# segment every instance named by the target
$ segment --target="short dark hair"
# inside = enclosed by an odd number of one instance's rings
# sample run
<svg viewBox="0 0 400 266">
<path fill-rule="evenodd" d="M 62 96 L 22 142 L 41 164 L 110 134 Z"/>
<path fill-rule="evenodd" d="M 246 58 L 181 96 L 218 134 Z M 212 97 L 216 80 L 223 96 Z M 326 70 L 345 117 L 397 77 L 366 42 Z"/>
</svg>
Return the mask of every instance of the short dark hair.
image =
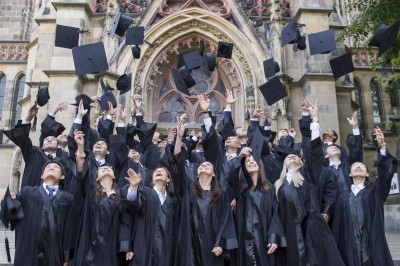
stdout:
<svg viewBox="0 0 400 266">
<path fill-rule="evenodd" d="M 48 165 L 52 163 L 54 163 L 58 165 L 59 165 L 59 166 L 61 170 L 61 175 L 64 175 L 65 177 L 66 171 L 65 173 L 65 168 L 61 161 L 59 159 L 55 158 L 55 159 L 49 161 L 45 163 L 42 169 L 42 175 L 44 171 L 47 166 Z"/>
<path fill-rule="evenodd" d="M 93 146 L 97 143 L 97 142 L 102 141 L 106 144 L 107 148 L 108 149 L 109 149 L 109 145 L 106 139 L 102 138 L 98 138 L 95 142 Z"/>
</svg>

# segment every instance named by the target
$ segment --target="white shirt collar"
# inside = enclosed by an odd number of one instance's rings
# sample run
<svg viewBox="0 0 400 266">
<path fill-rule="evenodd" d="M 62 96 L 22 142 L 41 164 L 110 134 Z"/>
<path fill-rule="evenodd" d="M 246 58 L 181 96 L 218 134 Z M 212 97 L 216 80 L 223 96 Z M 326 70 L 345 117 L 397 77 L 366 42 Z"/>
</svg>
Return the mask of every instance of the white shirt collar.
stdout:
<svg viewBox="0 0 400 266">
<path fill-rule="evenodd" d="M 296 170 L 291 169 L 293 170 L 288 170 L 287 174 L 286 175 L 286 180 L 287 180 L 290 185 L 292 181 L 293 180 L 292 175 Z"/>
<path fill-rule="evenodd" d="M 361 183 L 357 185 L 352 184 L 351 187 L 351 189 L 354 195 L 356 196 L 359 192 L 365 188 L 365 184 L 363 183 Z"/>
<path fill-rule="evenodd" d="M 50 154 L 51 156 L 52 154 L 53 159 L 56 158 L 56 153 L 51 153 L 45 152 L 45 154 L 46 156 Z"/>
<path fill-rule="evenodd" d="M 329 166 L 335 167 L 333 168 L 338 169 L 341 164 L 340 160 L 339 162 L 334 163 L 336 162 L 331 162 L 330 161 Z"/>
<path fill-rule="evenodd" d="M 234 158 L 237 157 L 237 153 L 226 153 L 226 157 L 229 161 L 230 160 Z"/>
<path fill-rule="evenodd" d="M 56 186 L 50 186 L 48 187 L 53 187 L 55 189 L 54 192 L 54 197 L 58 191 L 59 187 L 59 185 L 54 185 Z M 44 182 L 43 182 L 42 186 L 43 186 L 47 194 L 49 195 L 49 192 L 47 188 L 48 185 Z"/>
<path fill-rule="evenodd" d="M 98 160 L 100 159 L 95 158 L 98 163 L 100 163 L 100 165 L 106 164 L 105 163 L 105 159 Z"/>
<path fill-rule="evenodd" d="M 161 205 L 163 205 L 165 201 L 167 196 L 167 192 L 165 190 L 164 193 L 159 192 L 157 188 L 155 186 L 153 187 L 157 194 L 161 203 Z"/>
</svg>

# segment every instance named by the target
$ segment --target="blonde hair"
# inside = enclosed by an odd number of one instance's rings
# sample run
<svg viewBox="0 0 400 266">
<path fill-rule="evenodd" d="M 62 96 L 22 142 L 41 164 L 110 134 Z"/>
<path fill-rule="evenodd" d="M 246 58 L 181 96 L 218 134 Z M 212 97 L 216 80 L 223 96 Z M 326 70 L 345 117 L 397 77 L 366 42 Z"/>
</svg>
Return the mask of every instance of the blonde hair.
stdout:
<svg viewBox="0 0 400 266">
<path fill-rule="evenodd" d="M 302 161 L 300 159 L 300 165 L 298 168 L 290 170 L 292 171 L 291 175 L 294 186 L 297 188 L 302 186 L 304 181 L 304 177 L 302 175 L 299 171 L 304 165 Z M 284 161 L 283 166 L 283 168 L 281 172 L 280 177 L 275 183 L 276 193 L 277 199 L 278 197 L 278 192 L 280 188 L 283 184 L 286 178 L 286 176 L 289 170 L 288 169 L 286 166 L 286 163 L 289 157 L 290 156 L 287 156 Z"/>
</svg>

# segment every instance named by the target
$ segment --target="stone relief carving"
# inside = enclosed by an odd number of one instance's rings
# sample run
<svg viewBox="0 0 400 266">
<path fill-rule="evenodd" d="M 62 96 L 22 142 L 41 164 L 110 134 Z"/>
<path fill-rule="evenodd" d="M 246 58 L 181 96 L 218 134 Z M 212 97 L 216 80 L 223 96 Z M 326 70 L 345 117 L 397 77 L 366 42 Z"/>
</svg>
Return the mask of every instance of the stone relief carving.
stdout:
<svg viewBox="0 0 400 266">
<path fill-rule="evenodd" d="M 27 44 L 9 43 L 2 43 L 4 44 L 0 44 L 0 60 L 5 61 L 26 61 L 28 57 L 28 51 L 26 48 Z"/>
<path fill-rule="evenodd" d="M 163 17 L 170 15 L 178 11 L 191 7 L 199 7 L 214 13 L 224 18 L 229 18 L 232 13 L 230 6 L 227 2 L 227 0 L 218 0 L 214 1 L 206 0 L 188 0 L 184 1 L 180 0 L 163 0 L 159 8 L 159 15 Z"/>
<path fill-rule="evenodd" d="M 353 50 L 353 57 L 352 55 L 353 60 L 353 64 L 356 66 L 368 66 L 372 65 L 373 61 L 377 58 L 377 53 L 379 52 L 374 50 L 370 50 L 364 49 L 366 50 L 358 49 L 357 50 Z"/>
</svg>

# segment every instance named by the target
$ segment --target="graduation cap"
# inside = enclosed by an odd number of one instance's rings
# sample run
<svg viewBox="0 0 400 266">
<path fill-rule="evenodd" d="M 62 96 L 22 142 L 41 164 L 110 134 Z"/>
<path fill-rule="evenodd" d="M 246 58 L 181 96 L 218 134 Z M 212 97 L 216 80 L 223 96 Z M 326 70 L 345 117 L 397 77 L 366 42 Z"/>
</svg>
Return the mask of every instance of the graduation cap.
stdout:
<svg viewBox="0 0 400 266">
<path fill-rule="evenodd" d="M 268 104 L 269 105 L 271 105 L 283 98 L 287 96 L 287 93 L 285 87 L 280 81 L 279 77 L 275 77 L 271 79 L 271 80 L 264 84 L 259 87 L 259 88 Z"/>
<path fill-rule="evenodd" d="M 334 78 L 336 79 L 342 76 L 352 72 L 355 70 L 353 63 L 352 56 L 349 52 L 345 54 L 330 60 L 329 62 L 331 67 Z"/>
<path fill-rule="evenodd" d="M 129 74 L 125 74 L 121 75 L 117 81 L 117 90 L 119 90 L 121 95 L 131 90 L 132 75 L 130 72 Z"/>
<path fill-rule="evenodd" d="M 80 29 L 79 28 L 61 25 L 56 25 L 56 29 L 55 46 L 60 47 L 71 49 L 79 45 L 79 33 Z"/>
<path fill-rule="evenodd" d="M 255 127 L 255 131 L 254 129 L 252 140 L 250 144 L 250 147 L 252 151 L 252 155 L 255 161 L 259 164 L 260 159 L 262 154 L 268 154 L 269 152 L 268 142 L 266 140 L 260 131 L 258 127 Z"/>
<path fill-rule="evenodd" d="M 330 52 L 336 49 L 336 43 L 333 29 L 320 32 L 308 35 L 309 44 L 310 48 L 310 53 L 311 55 L 320 54 L 325 54 Z"/>
<path fill-rule="evenodd" d="M 102 90 L 103 94 L 104 93 L 110 90 L 114 90 L 114 88 L 112 88 L 107 84 L 103 81 L 103 78 L 102 80 L 101 78 L 100 83 Z"/>
<path fill-rule="evenodd" d="M 101 100 L 99 102 L 100 108 L 105 111 L 109 109 L 108 103 L 109 101 L 112 105 L 114 109 L 115 108 L 117 107 L 117 103 L 115 98 L 112 92 L 110 91 L 108 91 L 101 96 Z"/>
<path fill-rule="evenodd" d="M 187 69 L 190 70 L 200 68 L 203 64 L 203 60 L 201 54 L 197 51 L 193 51 L 182 55 L 184 63 L 185 63 Z"/>
<path fill-rule="evenodd" d="M 378 57 L 385 53 L 388 49 L 392 47 L 396 40 L 398 35 L 400 23 L 400 19 L 390 26 L 383 24 L 380 26 L 369 43 L 370 46 L 374 46 L 379 47 Z"/>
<path fill-rule="evenodd" d="M 298 28 L 298 22 L 295 20 L 294 20 L 291 22 L 282 29 L 281 36 L 281 47 L 282 47 L 289 43 L 289 44 L 293 44 L 297 42 L 296 41 L 300 32 Z"/>
<path fill-rule="evenodd" d="M 218 45 L 217 53 L 217 57 L 228 58 L 226 59 L 231 59 L 233 50 L 233 45 L 232 43 L 224 42 L 219 42 Z"/>
<path fill-rule="evenodd" d="M 170 68 L 171 74 L 172 72 L 173 79 L 178 90 L 183 93 L 190 96 L 190 93 L 188 89 L 189 88 L 195 85 L 195 82 L 193 78 L 190 74 L 188 70 L 184 67 L 177 69 L 171 66 Z"/>
<path fill-rule="evenodd" d="M 113 25 L 110 32 L 110 37 L 113 38 L 115 34 L 121 37 L 123 37 L 123 36 L 131 24 L 134 22 L 132 18 L 131 18 L 127 16 L 123 15 L 119 7 L 116 12 L 115 19 L 114 17 Z"/>
<path fill-rule="evenodd" d="M 41 132 L 39 141 L 40 143 L 40 147 L 44 146 L 43 145 L 43 142 L 46 137 L 51 136 L 58 137 L 61 133 L 65 131 L 65 127 L 60 123 L 56 121 L 55 120 L 55 119 L 49 116 L 46 116 L 41 125 Z"/>
<path fill-rule="evenodd" d="M 85 94 L 81 94 L 75 97 L 75 99 L 76 103 L 73 103 L 70 105 L 79 106 L 79 104 L 81 100 L 83 101 L 84 109 L 86 109 L 90 110 L 91 107 L 94 107 L 92 106 L 91 105 L 92 101 L 90 97 Z"/>
<path fill-rule="evenodd" d="M 72 48 L 74 62 L 76 73 L 77 75 L 86 74 L 93 74 L 101 72 L 109 69 L 107 59 L 103 42 L 100 42 L 91 44 L 84 45 Z"/>
<path fill-rule="evenodd" d="M 8 186 L 4 197 L 1 203 L 0 219 L 6 228 L 9 228 L 10 224 L 13 231 L 18 223 L 17 221 L 22 219 L 24 215 L 22 207 L 20 202 L 12 199 L 11 196 L 10 191 Z"/>
<path fill-rule="evenodd" d="M 132 45 L 131 48 L 132 54 L 135 59 L 140 59 L 141 50 L 139 46 L 137 45 Z"/>
<path fill-rule="evenodd" d="M 48 87 L 39 87 L 37 95 L 37 97 L 36 101 L 39 106 L 42 107 L 46 104 L 47 104 L 49 99 L 50 99 Z"/>
<path fill-rule="evenodd" d="M 206 53 L 208 54 L 203 54 L 202 59 L 202 67 L 203 73 L 209 77 L 210 77 L 210 72 L 214 71 L 215 68 L 217 64 L 216 60 L 216 56 L 215 55 L 211 53 Z"/>
<path fill-rule="evenodd" d="M 263 63 L 265 78 L 268 78 L 273 76 L 280 71 L 280 68 L 278 63 L 272 58 L 269 59 L 264 61 Z"/>
<path fill-rule="evenodd" d="M 130 27 L 126 32 L 126 37 L 125 44 L 128 45 L 138 45 L 143 44 L 144 40 L 144 27 Z"/>
</svg>

